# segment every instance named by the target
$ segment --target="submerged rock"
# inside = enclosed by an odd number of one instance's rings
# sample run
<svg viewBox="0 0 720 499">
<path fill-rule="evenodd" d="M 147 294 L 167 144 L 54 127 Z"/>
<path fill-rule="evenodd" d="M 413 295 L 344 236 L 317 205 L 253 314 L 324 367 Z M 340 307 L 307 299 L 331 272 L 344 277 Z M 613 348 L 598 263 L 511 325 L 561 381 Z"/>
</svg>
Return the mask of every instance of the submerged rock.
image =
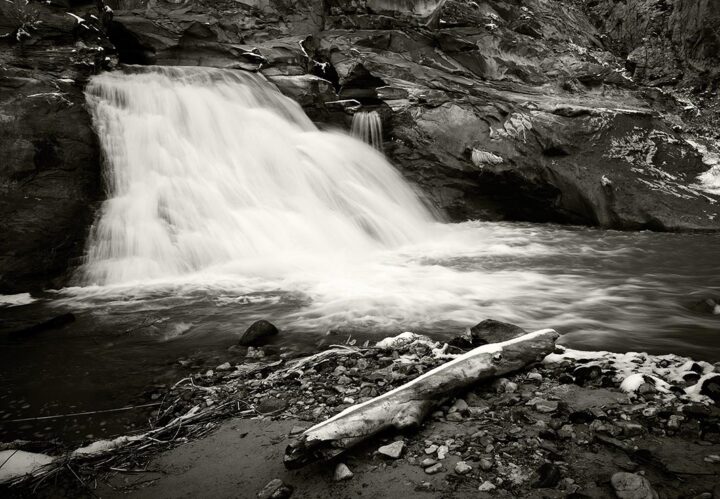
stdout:
<svg viewBox="0 0 720 499">
<path fill-rule="evenodd" d="M 239 344 L 245 346 L 256 346 L 263 345 L 268 342 L 270 338 L 278 334 L 278 329 L 271 323 L 265 320 L 258 320 L 251 325 L 243 334 L 239 341 Z"/>
</svg>

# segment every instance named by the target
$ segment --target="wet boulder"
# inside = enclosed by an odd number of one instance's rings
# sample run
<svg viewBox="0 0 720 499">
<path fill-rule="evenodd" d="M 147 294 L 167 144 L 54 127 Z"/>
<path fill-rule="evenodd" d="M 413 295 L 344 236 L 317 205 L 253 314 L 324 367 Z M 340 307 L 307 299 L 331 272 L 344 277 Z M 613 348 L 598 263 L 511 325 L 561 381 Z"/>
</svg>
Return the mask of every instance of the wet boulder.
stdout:
<svg viewBox="0 0 720 499">
<path fill-rule="evenodd" d="M 450 340 L 449 344 L 456 347 L 467 350 L 490 343 L 500 343 L 527 334 L 527 331 L 515 325 L 491 319 L 487 319 L 470 328 L 463 333 Z"/>
<path fill-rule="evenodd" d="M 243 346 L 258 346 L 263 345 L 279 332 L 275 325 L 265 320 L 258 320 L 251 325 L 243 334 L 238 343 Z"/>
</svg>

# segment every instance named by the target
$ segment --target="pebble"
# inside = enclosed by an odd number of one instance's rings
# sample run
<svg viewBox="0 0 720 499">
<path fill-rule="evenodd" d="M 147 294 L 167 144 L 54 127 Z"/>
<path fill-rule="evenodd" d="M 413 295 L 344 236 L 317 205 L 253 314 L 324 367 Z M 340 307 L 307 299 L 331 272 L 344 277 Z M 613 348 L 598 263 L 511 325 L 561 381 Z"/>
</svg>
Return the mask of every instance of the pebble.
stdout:
<svg viewBox="0 0 720 499">
<path fill-rule="evenodd" d="M 421 463 L 421 467 L 426 468 L 427 468 L 436 464 L 437 464 L 437 461 L 435 459 L 429 458 L 425 458 Z"/>
<path fill-rule="evenodd" d="M 434 444 L 429 446 L 424 450 L 425 454 L 429 454 L 427 455 L 433 454 L 438 450 L 438 446 Z"/>
<path fill-rule="evenodd" d="M 657 499 L 658 496 L 647 479 L 637 474 L 624 472 L 619 472 L 612 475 L 611 484 L 616 494 L 619 499 Z"/>
<path fill-rule="evenodd" d="M 551 413 L 557 411 L 558 407 L 558 401 L 551 401 L 539 398 L 533 398 L 525 404 L 534 407 L 538 412 L 545 413 Z"/>
<path fill-rule="evenodd" d="M 681 426 L 681 422 L 684 418 L 682 416 L 676 415 L 671 415 L 668 420 L 667 427 L 670 429 L 674 430 L 678 430 Z"/>
<path fill-rule="evenodd" d="M 443 460 L 447 455 L 449 451 L 449 447 L 447 445 L 443 445 L 439 447 L 438 448 L 437 453 L 438 459 Z"/>
<path fill-rule="evenodd" d="M 465 400 L 461 399 L 457 399 L 450 408 L 448 412 L 449 414 L 456 413 L 464 414 L 468 412 L 469 407 Z"/>
<path fill-rule="evenodd" d="M 619 425 L 622 429 L 624 436 L 635 436 L 640 435 L 645 431 L 642 425 L 636 423 L 624 422 L 623 423 L 619 423 Z"/>
<path fill-rule="evenodd" d="M 564 440 L 573 440 L 575 436 L 574 430 L 572 425 L 566 424 L 561 427 L 561 428 L 557 430 L 557 435 L 559 439 Z"/>
<path fill-rule="evenodd" d="M 529 381 L 535 382 L 537 383 L 541 383 L 543 379 L 542 375 L 536 372 L 532 372 L 527 375 L 528 382 Z"/>
<path fill-rule="evenodd" d="M 497 393 L 501 393 L 506 391 L 505 388 L 508 383 L 510 383 L 508 379 L 506 378 L 499 378 L 494 381 L 493 381 L 491 385 L 495 390 Z"/>
<path fill-rule="evenodd" d="M 480 467 L 483 471 L 488 471 L 492 469 L 493 465 L 492 461 L 491 460 L 486 458 L 482 458 L 479 463 Z"/>
<path fill-rule="evenodd" d="M 228 362 L 226 362 L 216 367 L 216 370 L 219 371 L 226 371 L 231 369 L 231 364 Z"/>
<path fill-rule="evenodd" d="M 290 431 L 289 435 L 296 435 L 301 433 L 305 431 L 306 427 L 304 426 L 293 426 Z"/>
<path fill-rule="evenodd" d="M 381 447 L 380 447 L 377 452 L 385 456 L 389 457 L 393 459 L 398 459 L 402 453 L 404 446 L 404 441 L 396 441 L 392 443 Z"/>
<path fill-rule="evenodd" d="M 343 463 L 339 463 L 335 468 L 334 479 L 335 481 L 339 481 L 348 480 L 354 476 L 351 470 Z"/>
<path fill-rule="evenodd" d="M 459 474 L 460 475 L 464 475 L 472 471 L 472 467 L 467 463 L 464 461 L 460 461 L 455 465 L 454 469 L 455 473 Z"/>
<path fill-rule="evenodd" d="M 292 495 L 293 489 L 291 486 L 285 484 L 279 479 L 272 479 L 257 495 L 258 499 L 287 499 Z"/>
<path fill-rule="evenodd" d="M 442 463 L 437 463 L 425 469 L 425 473 L 430 474 L 435 474 L 439 472 L 443 469 Z"/>
<path fill-rule="evenodd" d="M 485 481 L 479 486 L 478 490 L 480 491 L 484 491 L 484 492 L 493 490 L 497 487 L 494 485 L 489 481 Z"/>
</svg>

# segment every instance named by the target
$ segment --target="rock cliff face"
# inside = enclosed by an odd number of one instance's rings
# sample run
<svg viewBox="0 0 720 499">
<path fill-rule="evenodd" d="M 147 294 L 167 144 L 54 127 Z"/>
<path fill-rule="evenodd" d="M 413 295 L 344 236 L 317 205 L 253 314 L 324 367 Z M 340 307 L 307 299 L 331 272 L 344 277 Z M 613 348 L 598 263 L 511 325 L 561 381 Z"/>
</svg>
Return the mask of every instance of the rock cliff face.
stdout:
<svg viewBox="0 0 720 499">
<path fill-rule="evenodd" d="M 0 3 L 0 183 L 0 293 L 47 287 L 60 283 L 70 261 L 82 255 L 84 235 L 92 219 L 93 204 L 101 194 L 98 144 L 85 108 L 83 90 L 87 77 L 101 67 L 104 56 L 98 43 L 99 27 L 66 14 L 65 9 L 38 3 L 18 1 Z"/>
<path fill-rule="evenodd" d="M 127 63 L 200 64 L 260 71 L 303 104 L 316 121 L 343 126 L 357 104 L 380 111 L 384 121 L 387 156 L 453 220 L 479 218 L 569 222 L 624 229 L 715 230 L 720 223 L 716 196 L 703 190 L 696 177 L 711 168 L 682 134 L 684 106 L 667 92 L 638 85 L 652 80 L 644 68 L 625 71 L 637 57 L 628 55 L 650 43 L 637 32 L 653 32 L 669 38 L 679 58 L 689 53 L 707 65 L 712 58 L 698 43 L 709 46 L 700 17 L 714 8 L 689 9 L 682 5 L 663 11 L 659 2 L 594 2 L 554 1 L 372 0 L 363 2 L 307 1 L 289 8 L 282 2 L 248 2 L 162 4 L 158 2 L 136 4 L 137 9 L 116 13 L 112 38 Z M 631 12 L 649 13 L 654 21 L 631 21 Z M 665 73 L 674 61 L 651 64 Z M 606 25 L 597 21 L 607 15 Z"/>
<path fill-rule="evenodd" d="M 623 229 L 714 230 L 720 228 L 719 198 L 698 177 L 712 167 L 712 140 L 687 133 L 698 119 L 710 124 L 716 115 L 677 97 L 684 86 L 705 92 L 703 98 L 711 99 L 717 82 L 718 8 L 712 0 L 689 2 L 666 0 L 590 1 L 566 0 L 304 0 L 114 0 L 106 3 L 115 10 L 112 20 L 106 16 L 106 32 L 122 64 L 202 65 L 260 72 L 300 103 L 320 126 L 347 128 L 358 106 L 378 111 L 383 119 L 387 157 L 452 221 L 473 218 L 568 222 Z M 14 288 L 14 276 L 44 286 L 79 254 L 84 229 L 99 191 L 99 154 L 82 101 L 83 82 L 104 61 L 103 40 L 97 21 L 79 23 L 66 10 L 88 20 L 95 4 L 68 2 L 37 7 L 49 19 L 24 38 L 14 22 L 3 24 L 2 148 L 13 160 L 0 171 L 4 189 L 2 218 L 13 237 L 0 248 L 3 287 Z"/>
<path fill-rule="evenodd" d="M 638 0 L 627 2 L 617 2 L 610 0 L 597 0 L 586 3 L 586 10 L 602 35 L 608 48 L 627 59 L 627 66 L 637 81 L 654 85 L 668 85 L 680 83 L 693 86 L 700 90 L 716 90 L 720 74 L 720 3 L 713 0 Z"/>
</svg>

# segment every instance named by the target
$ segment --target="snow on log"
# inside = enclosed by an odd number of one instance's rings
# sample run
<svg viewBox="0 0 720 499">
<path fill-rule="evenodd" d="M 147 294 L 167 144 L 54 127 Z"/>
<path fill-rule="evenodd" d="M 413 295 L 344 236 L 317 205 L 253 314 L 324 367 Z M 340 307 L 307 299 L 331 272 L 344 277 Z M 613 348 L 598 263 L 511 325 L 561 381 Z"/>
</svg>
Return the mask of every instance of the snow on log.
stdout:
<svg viewBox="0 0 720 499">
<path fill-rule="evenodd" d="M 493 378 L 514 371 L 541 360 L 554 350 L 555 342 L 559 335 L 551 328 L 530 333 L 504 342 L 488 344 L 474 349 L 450 361 L 389 392 L 365 402 L 350 407 L 331 418 L 308 429 L 287 447 L 284 459 L 286 467 L 290 469 L 298 468 L 312 462 L 331 458 L 370 436 L 389 428 L 402 429 L 420 424 L 429 411 L 445 397 L 481 381 Z"/>
</svg>

